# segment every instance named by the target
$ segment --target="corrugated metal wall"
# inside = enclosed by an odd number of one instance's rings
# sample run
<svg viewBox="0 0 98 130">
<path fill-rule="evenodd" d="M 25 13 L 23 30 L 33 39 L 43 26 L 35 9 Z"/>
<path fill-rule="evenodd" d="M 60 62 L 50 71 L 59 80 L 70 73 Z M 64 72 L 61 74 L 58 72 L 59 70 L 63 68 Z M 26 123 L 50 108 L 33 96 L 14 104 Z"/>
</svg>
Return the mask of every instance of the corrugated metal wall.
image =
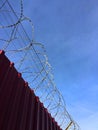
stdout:
<svg viewBox="0 0 98 130">
<path fill-rule="evenodd" d="M 21 74 L 17 72 L 18 71 L 14 68 L 14 64 L 10 62 L 6 56 L 5 56 L 3 51 L 0 51 L 0 130 L 61 130 L 60 128 L 55 121 L 48 112 L 46 108 L 45 109 L 43 105 L 39 100 L 39 98 L 35 96 L 34 92 L 30 88 L 26 82 L 25 82 L 21 76 Z"/>
</svg>

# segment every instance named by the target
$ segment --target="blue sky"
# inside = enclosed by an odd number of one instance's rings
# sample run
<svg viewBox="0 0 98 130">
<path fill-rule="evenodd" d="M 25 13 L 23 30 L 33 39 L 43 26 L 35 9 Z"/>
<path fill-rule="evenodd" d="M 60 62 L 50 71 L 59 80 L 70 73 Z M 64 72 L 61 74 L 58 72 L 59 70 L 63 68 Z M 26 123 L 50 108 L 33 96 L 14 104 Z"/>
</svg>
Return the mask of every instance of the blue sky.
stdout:
<svg viewBox="0 0 98 130">
<path fill-rule="evenodd" d="M 51 64 L 53 67 L 55 81 L 58 87 L 65 99 L 68 111 L 70 112 L 73 117 L 79 124 L 82 130 L 98 130 L 98 122 L 97 124 L 98 118 L 98 1 L 96 0 L 29 0 L 24 2 L 24 14 L 32 19 L 34 26 L 35 30 L 34 34 L 35 36 L 35 40 L 44 44 Z"/>
<path fill-rule="evenodd" d="M 44 43 L 46 49 L 49 60 L 53 68 L 55 82 L 58 88 L 64 97 L 66 102 L 67 109 L 72 116 L 79 124 L 82 130 L 98 130 L 98 74 L 98 37 L 98 0 L 28 0 L 24 0 L 24 14 L 30 18 L 31 18 L 34 25 L 34 39 L 38 42 Z M 17 8 L 16 3 L 13 3 L 15 8 Z M 8 0 L 11 1 L 13 0 Z"/>
</svg>

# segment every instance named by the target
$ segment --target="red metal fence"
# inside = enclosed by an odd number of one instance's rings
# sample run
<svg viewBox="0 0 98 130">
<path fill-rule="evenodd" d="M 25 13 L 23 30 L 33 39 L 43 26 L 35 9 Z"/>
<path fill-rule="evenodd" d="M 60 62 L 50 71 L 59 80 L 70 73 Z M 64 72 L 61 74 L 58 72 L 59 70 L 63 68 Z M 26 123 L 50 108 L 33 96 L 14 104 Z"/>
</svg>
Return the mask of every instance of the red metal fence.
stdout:
<svg viewBox="0 0 98 130">
<path fill-rule="evenodd" d="M 39 99 L 34 93 L 28 85 L 29 84 L 22 79 L 20 72 L 19 74 L 15 68 L 14 69 L 14 64 L 10 62 L 6 56 L 5 56 L 3 51 L 0 51 L 0 130 L 61 130 L 57 123 L 51 116 L 51 114 L 49 114 L 47 110 L 39 100 Z"/>
</svg>

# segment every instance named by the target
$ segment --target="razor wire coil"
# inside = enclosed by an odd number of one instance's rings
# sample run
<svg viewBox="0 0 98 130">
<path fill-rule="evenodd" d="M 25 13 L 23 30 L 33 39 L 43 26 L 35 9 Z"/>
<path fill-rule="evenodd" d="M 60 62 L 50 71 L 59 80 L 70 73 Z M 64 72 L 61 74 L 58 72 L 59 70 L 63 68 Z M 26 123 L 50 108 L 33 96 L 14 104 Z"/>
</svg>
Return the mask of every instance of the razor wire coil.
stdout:
<svg viewBox="0 0 98 130">
<path fill-rule="evenodd" d="M 7 56 L 13 61 L 14 61 L 15 65 L 19 72 L 21 72 L 24 79 L 28 82 L 30 87 L 34 89 L 35 93 L 39 96 L 41 101 L 55 119 L 61 127 L 63 130 L 67 130 L 69 124 L 71 123 L 70 130 L 80 130 L 79 126 L 78 125 L 72 118 L 66 109 L 65 101 L 63 97 L 57 88 L 54 82 L 54 80 L 52 72 L 52 68 L 49 62 L 48 63 L 48 58 L 46 54 L 46 51 L 43 44 L 34 41 L 34 27 L 32 22 L 29 18 L 24 16 L 23 0 L 18 1 L 20 2 L 20 13 L 15 13 L 17 12 L 13 7 L 9 1 L 10 0 L 1 0 L 0 3 L 0 31 L 2 35 L 0 37 L 0 48 L 4 50 L 5 51 Z M 28 32 L 24 25 L 26 25 L 29 24 L 31 32 L 31 37 L 30 37 Z"/>
</svg>

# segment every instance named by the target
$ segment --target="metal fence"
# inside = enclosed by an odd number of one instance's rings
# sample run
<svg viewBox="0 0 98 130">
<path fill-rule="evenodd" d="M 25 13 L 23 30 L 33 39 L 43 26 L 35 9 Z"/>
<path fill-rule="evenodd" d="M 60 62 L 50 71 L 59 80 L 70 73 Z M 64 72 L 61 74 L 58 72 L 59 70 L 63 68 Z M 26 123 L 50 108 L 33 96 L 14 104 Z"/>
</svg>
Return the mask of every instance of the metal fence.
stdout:
<svg viewBox="0 0 98 130">
<path fill-rule="evenodd" d="M 38 97 L 36 96 L 35 95 L 33 90 L 29 87 L 27 82 L 24 81 L 20 73 L 19 74 L 15 68 L 14 69 L 14 64 L 9 61 L 4 54 L 4 52 L 2 51 L 0 51 L 0 129 L 3 130 L 61 130 L 60 126 L 58 126 L 58 125 L 54 118 L 52 118 L 50 113 L 48 113 L 47 109 L 42 105 L 44 104 L 40 102 Z"/>
</svg>

